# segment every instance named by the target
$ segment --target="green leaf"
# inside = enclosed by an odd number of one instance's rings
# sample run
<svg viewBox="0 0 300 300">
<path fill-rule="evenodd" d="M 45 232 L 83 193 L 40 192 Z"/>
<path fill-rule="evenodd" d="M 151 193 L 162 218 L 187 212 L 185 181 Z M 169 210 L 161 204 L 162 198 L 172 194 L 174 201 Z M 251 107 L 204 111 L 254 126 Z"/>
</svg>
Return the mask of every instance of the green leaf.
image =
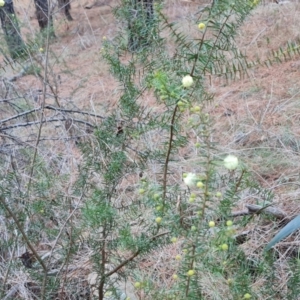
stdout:
<svg viewBox="0 0 300 300">
<path fill-rule="evenodd" d="M 276 244 L 286 237 L 300 228 L 300 215 L 299 215 L 291 221 L 281 230 L 275 236 L 268 244 L 265 249 L 265 251 L 267 251 Z"/>
</svg>

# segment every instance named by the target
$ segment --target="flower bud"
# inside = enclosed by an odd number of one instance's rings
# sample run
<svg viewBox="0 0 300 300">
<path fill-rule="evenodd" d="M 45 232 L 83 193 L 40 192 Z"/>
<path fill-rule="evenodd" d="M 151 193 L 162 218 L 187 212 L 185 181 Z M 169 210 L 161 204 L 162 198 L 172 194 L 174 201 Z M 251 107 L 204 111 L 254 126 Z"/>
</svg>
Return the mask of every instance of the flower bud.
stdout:
<svg viewBox="0 0 300 300">
<path fill-rule="evenodd" d="M 203 23 L 199 23 L 198 26 L 199 29 L 201 30 L 205 29 L 206 25 Z"/>
</svg>

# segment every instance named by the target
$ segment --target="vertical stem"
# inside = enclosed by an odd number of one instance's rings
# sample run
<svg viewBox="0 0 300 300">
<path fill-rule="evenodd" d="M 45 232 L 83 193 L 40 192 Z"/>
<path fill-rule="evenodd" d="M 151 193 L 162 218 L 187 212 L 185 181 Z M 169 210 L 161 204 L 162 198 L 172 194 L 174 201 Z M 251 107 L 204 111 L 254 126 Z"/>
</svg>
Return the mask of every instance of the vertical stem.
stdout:
<svg viewBox="0 0 300 300">
<path fill-rule="evenodd" d="M 193 257 L 192 261 L 190 265 L 190 268 L 192 271 L 194 263 L 195 251 L 195 245 L 192 245 L 193 248 L 192 253 L 192 257 Z M 189 275 L 187 284 L 186 289 L 186 297 L 188 297 L 189 290 L 190 284 L 190 277 Z"/>
<path fill-rule="evenodd" d="M 99 300 L 103 300 L 104 298 L 104 286 L 106 278 L 107 277 L 105 273 L 106 255 L 105 251 L 106 243 L 105 239 L 106 237 L 106 225 L 104 225 L 103 232 L 103 243 L 101 251 L 101 264 L 100 277 L 101 275 L 100 282 L 98 288 L 98 294 Z"/>
<path fill-rule="evenodd" d="M 27 191 L 27 195 L 29 193 L 31 186 L 32 179 L 34 168 L 35 161 L 37 156 L 38 147 L 40 140 L 42 129 L 45 111 L 45 102 L 47 85 L 48 77 L 48 71 L 49 51 L 50 29 L 50 25 L 48 22 L 47 27 L 47 34 L 46 47 L 45 58 L 44 69 L 43 84 L 42 101 L 41 106 L 41 110 L 40 123 L 38 131 L 37 139 L 34 152 L 31 166 L 29 179 Z M 50 11 L 48 11 L 48 20 L 50 17 Z"/>
<path fill-rule="evenodd" d="M 167 154 L 164 166 L 163 181 L 163 206 L 165 206 L 165 202 L 167 189 L 167 179 L 168 163 L 169 163 L 172 146 L 172 144 L 174 133 L 174 127 L 175 119 L 178 107 L 178 105 L 176 105 L 172 116 L 170 128 L 170 134 L 168 148 Z"/>
</svg>

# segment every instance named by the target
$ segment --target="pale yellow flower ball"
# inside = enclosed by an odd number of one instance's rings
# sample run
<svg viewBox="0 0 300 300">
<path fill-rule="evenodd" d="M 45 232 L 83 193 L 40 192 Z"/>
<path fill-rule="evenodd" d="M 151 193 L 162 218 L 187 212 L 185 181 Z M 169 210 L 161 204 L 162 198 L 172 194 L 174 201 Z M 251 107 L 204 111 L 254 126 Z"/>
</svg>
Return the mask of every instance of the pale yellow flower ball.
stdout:
<svg viewBox="0 0 300 300">
<path fill-rule="evenodd" d="M 187 273 L 188 276 L 192 276 L 195 275 L 195 270 L 189 270 Z"/>
<path fill-rule="evenodd" d="M 156 193 L 156 194 L 153 195 L 153 198 L 156 200 L 160 198 L 160 195 Z"/>
<path fill-rule="evenodd" d="M 183 77 L 182 82 L 183 87 L 189 88 L 190 87 L 193 85 L 193 78 L 189 75 L 187 75 Z"/>
<path fill-rule="evenodd" d="M 204 184 L 200 181 L 197 182 L 197 187 L 199 188 L 203 188 Z"/>
<path fill-rule="evenodd" d="M 200 106 L 194 106 L 194 112 L 200 112 L 201 110 Z"/>
<path fill-rule="evenodd" d="M 4 0 L 0 0 L 0 7 L 3 7 L 5 5 L 5 1 Z"/>
<path fill-rule="evenodd" d="M 139 194 L 141 194 L 141 195 L 145 193 L 145 190 L 141 188 L 140 190 L 139 188 Z"/>
<path fill-rule="evenodd" d="M 223 244 L 222 243 L 221 248 L 223 251 L 227 251 L 228 249 L 228 245 L 227 244 Z"/>
<path fill-rule="evenodd" d="M 213 228 L 211 227 L 215 227 L 215 222 L 214 221 L 211 221 L 208 223 L 209 227 Z"/>
<path fill-rule="evenodd" d="M 232 226 L 233 224 L 234 223 L 230 220 L 229 219 L 226 223 L 227 226 Z"/>
<path fill-rule="evenodd" d="M 232 155 L 228 155 L 224 160 L 224 164 L 225 168 L 230 169 L 228 170 L 233 170 L 237 168 L 239 161 L 238 163 L 238 158 L 236 156 Z"/>
<path fill-rule="evenodd" d="M 155 220 L 156 223 L 159 224 L 161 223 L 162 219 L 161 217 L 157 217 Z"/>
<path fill-rule="evenodd" d="M 188 203 L 194 203 L 195 202 L 195 198 L 190 197 L 188 201 L 190 202 Z"/>
<path fill-rule="evenodd" d="M 187 174 L 183 176 L 183 180 L 186 185 L 190 187 L 195 186 L 197 182 L 198 177 L 197 176 L 195 173 L 187 173 Z"/>
<path fill-rule="evenodd" d="M 203 23 L 199 23 L 198 26 L 199 29 L 201 30 L 205 29 L 206 25 Z"/>
</svg>

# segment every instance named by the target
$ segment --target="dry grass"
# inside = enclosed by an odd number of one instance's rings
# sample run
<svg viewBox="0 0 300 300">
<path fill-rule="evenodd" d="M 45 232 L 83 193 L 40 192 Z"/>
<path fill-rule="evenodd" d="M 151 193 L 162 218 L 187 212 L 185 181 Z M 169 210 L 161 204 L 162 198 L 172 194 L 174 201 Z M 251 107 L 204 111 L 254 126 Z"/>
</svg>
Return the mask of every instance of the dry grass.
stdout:
<svg viewBox="0 0 300 300">
<path fill-rule="evenodd" d="M 270 68 L 259 66 L 249 72 L 249 77 L 227 83 L 219 79 L 213 79 L 209 88 L 215 95 L 215 102 L 205 109 L 214 120 L 213 133 L 214 139 L 219 142 L 220 153 L 232 152 L 237 154 L 254 173 L 257 180 L 274 195 L 274 205 L 284 210 L 289 216 L 299 214 L 299 169 L 300 133 L 299 120 L 300 110 L 299 93 L 300 64 L 299 55 L 281 64 L 275 64 Z M 110 6 L 116 6 L 115 2 L 108 4 L 104 3 L 89 10 L 83 9 L 87 4 L 82 1 L 75 1 L 72 10 L 75 21 L 67 24 L 59 15 L 55 21 L 58 40 L 50 46 L 57 59 L 50 62 L 52 73 L 52 82 L 57 81 L 57 94 L 60 105 L 65 108 L 87 110 L 103 116 L 116 108 L 119 94 L 118 86 L 100 55 L 102 37 L 113 38 L 118 27 L 112 15 Z M 270 3 L 258 6 L 242 28 L 236 43 L 253 59 L 257 58 L 266 59 L 272 51 L 284 47 L 288 41 L 299 41 L 299 23 L 300 1 L 291 1 L 281 5 Z M 180 244 L 166 247 L 143 258 L 138 267 L 158 284 L 168 289 L 172 284 L 172 275 L 176 270 L 176 266 L 172 263 L 176 254 L 180 251 Z M 48 164 L 55 163 L 58 154 L 61 158 L 57 172 L 74 175 L 69 178 L 68 186 L 53 187 L 68 192 L 68 188 L 75 179 L 76 175 L 75 170 L 81 159 L 81 155 L 73 141 L 67 143 L 47 141 L 42 144 L 40 155 L 50 158 Z M 274 234 L 272 222 L 266 223 L 257 216 L 257 225 L 247 228 L 251 233 L 250 239 L 241 246 L 249 258 L 257 258 L 257 248 L 262 249 Z M 189 20 L 194 20 L 194 11 L 200 7 L 198 3 L 173 0 L 167 2 L 165 10 L 171 21 L 177 21 L 183 31 L 193 32 Z M 36 98 L 42 87 L 42 81 L 31 75 L 26 75 L 12 83 L 10 88 L 15 90 L 27 100 L 31 107 L 39 107 L 40 103 Z M 193 147 L 194 139 L 180 154 L 183 161 L 170 166 L 175 170 L 171 181 L 176 182 L 180 180 L 182 171 L 200 171 L 192 169 L 198 156 Z M 299 241 L 296 234 L 277 246 L 279 259 L 276 264 L 282 285 L 285 289 L 287 260 L 295 246 L 288 242 Z M 26 1 L 16 3 L 17 12 L 26 27 L 22 32 L 24 36 L 33 34 L 37 29 L 32 4 Z M 218 293 L 221 289 L 225 293 L 227 285 L 212 274 L 205 274 L 202 285 L 207 292 L 207 299 L 222 299 Z M 80 278 L 89 274 L 91 266 L 86 259 L 80 259 L 81 255 L 89 256 L 82 251 L 77 260 L 78 272 L 73 271 L 72 276 Z M 51 125 L 44 127 L 43 138 L 68 135 L 63 122 L 58 122 L 55 131 Z M 26 272 L 20 271 L 7 283 L 22 286 L 29 280 Z M 36 127 L 11 132 L 27 142 L 25 138 L 36 135 Z M 246 203 L 262 203 L 263 199 L 250 199 L 246 196 L 238 202 L 237 210 L 243 208 Z M 154 148 L 160 143 L 154 132 L 152 136 L 145 137 L 145 142 Z M 153 109 L 153 98 L 147 95 L 141 100 L 145 106 Z M 124 190 L 135 183 L 137 174 L 122 183 Z M 20 299 L 29 299 L 28 289 L 20 290 L 19 295 Z M 257 278 L 254 288 L 258 291 L 264 283 L 264 278 Z M 7 67 L 6 73 L 0 73 L 3 78 L 12 76 L 16 71 Z M 55 100 L 47 91 L 46 104 L 55 105 Z M 144 174 L 151 177 L 157 174 L 158 166 L 152 165 L 152 174 Z M 16 249 L 11 255 L 15 257 L 23 253 L 25 249 Z M 7 110 L 0 110 L 1 119 L 7 118 Z M 78 127 L 74 129 L 82 135 L 86 134 Z M 200 6 L 207 4 L 204 0 Z"/>
</svg>

